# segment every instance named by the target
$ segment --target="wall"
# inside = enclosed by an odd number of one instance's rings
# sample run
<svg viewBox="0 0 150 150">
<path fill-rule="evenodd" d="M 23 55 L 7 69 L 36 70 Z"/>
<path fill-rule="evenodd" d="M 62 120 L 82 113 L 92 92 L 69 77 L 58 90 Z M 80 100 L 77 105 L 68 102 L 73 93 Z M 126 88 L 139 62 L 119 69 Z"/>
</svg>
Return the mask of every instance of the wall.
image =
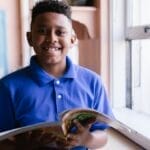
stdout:
<svg viewBox="0 0 150 150">
<path fill-rule="evenodd" d="M 106 89 L 109 94 L 109 86 L 110 88 L 109 81 L 110 75 L 109 68 L 110 63 L 109 60 L 109 48 L 110 50 L 109 41 L 109 0 L 95 0 L 95 7 L 74 7 L 72 16 L 74 20 L 76 20 L 84 24 L 87 28 L 91 38 L 87 38 L 79 40 L 79 64 L 93 70 L 102 76 Z M 82 29 L 78 32 L 83 36 Z"/>
<path fill-rule="evenodd" d="M 100 64 L 101 75 L 108 93 L 110 93 L 110 71 L 109 73 L 110 67 L 110 61 L 109 63 L 110 55 L 110 47 L 109 36 L 110 38 L 109 23 L 110 23 L 109 20 L 110 16 L 109 18 L 109 5 L 110 1 L 108 0 L 99 0 L 101 1 L 97 1 L 96 0 L 99 11 L 99 19 L 100 17 L 99 21 L 100 29 L 99 28 L 100 32 L 100 58 L 101 66 Z"/>
<path fill-rule="evenodd" d="M 100 64 L 101 66 L 100 57 L 100 47 L 99 42 L 100 44 L 99 33 L 99 26 L 98 17 L 99 11 L 96 6 L 94 7 L 80 6 L 76 7 L 72 7 L 72 13 L 73 23 L 73 27 L 77 35 L 78 40 L 79 54 L 79 63 L 80 65 L 90 69 L 100 74 Z"/>
<path fill-rule="evenodd" d="M 7 47 L 8 53 L 7 51 L 8 57 L 8 66 L 9 72 L 16 70 L 21 64 L 21 58 L 22 60 L 21 52 L 20 35 L 20 25 L 19 6 L 19 1 L 21 0 L 0 0 L 0 8 L 2 11 L 3 9 L 6 14 L 6 32 L 7 40 Z"/>
</svg>

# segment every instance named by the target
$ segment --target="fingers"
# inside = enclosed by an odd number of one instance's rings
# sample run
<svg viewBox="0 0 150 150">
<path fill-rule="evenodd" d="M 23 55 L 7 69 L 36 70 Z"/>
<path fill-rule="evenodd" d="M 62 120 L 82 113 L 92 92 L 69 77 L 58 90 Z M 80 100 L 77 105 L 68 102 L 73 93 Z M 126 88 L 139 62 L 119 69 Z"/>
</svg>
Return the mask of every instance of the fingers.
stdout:
<svg viewBox="0 0 150 150">
<path fill-rule="evenodd" d="M 88 124 L 85 126 L 82 125 L 79 121 L 75 120 L 73 122 L 77 128 L 78 129 L 77 132 L 82 132 L 86 130 L 90 130 L 88 129 L 90 128 L 92 124 Z"/>
<path fill-rule="evenodd" d="M 75 134 L 68 134 L 67 139 L 68 142 L 71 147 L 78 146 L 80 145 L 80 138 Z"/>
<path fill-rule="evenodd" d="M 89 129 L 91 126 L 91 124 L 89 124 L 85 126 L 84 126 L 77 120 L 73 120 L 73 124 L 76 129 L 75 132 L 70 132 L 67 136 L 67 141 L 69 145 L 73 147 L 76 146 L 82 145 L 86 142 L 84 142 L 89 135 Z"/>
<path fill-rule="evenodd" d="M 82 131 L 84 131 L 84 127 L 80 124 L 81 123 L 76 120 L 73 121 L 73 122 L 77 128 L 78 129 L 77 132 Z"/>
</svg>

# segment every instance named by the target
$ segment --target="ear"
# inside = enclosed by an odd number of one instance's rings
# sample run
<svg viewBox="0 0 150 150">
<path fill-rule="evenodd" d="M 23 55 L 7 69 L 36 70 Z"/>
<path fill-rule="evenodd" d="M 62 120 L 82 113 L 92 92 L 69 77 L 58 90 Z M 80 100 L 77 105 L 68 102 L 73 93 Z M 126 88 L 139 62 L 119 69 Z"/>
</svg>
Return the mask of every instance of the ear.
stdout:
<svg viewBox="0 0 150 150">
<path fill-rule="evenodd" d="M 78 43 L 77 37 L 74 33 L 71 38 L 71 44 L 74 45 Z"/>
<path fill-rule="evenodd" d="M 32 38 L 31 32 L 27 32 L 26 35 L 28 43 L 31 47 L 32 45 L 33 47 Z"/>
</svg>

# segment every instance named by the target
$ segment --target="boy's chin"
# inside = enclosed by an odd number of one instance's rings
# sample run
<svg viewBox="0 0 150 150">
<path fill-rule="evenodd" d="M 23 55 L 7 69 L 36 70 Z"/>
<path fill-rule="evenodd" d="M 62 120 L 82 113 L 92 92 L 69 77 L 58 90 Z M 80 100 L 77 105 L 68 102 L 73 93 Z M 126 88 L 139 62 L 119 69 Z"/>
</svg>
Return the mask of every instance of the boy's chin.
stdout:
<svg viewBox="0 0 150 150">
<path fill-rule="evenodd" d="M 56 65 L 61 63 L 61 60 L 57 59 L 52 59 L 45 61 L 45 64 L 48 65 Z"/>
</svg>

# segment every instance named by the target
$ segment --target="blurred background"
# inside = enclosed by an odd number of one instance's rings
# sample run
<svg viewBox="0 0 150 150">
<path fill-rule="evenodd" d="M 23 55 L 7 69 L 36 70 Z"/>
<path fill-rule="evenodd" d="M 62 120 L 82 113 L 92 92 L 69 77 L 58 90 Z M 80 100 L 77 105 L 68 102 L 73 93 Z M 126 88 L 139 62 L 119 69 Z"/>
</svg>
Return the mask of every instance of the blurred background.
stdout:
<svg viewBox="0 0 150 150">
<path fill-rule="evenodd" d="M 149 91 L 150 87 L 150 42 L 150 1 L 146 0 L 79 0 L 67 0 L 72 6 L 73 27 L 78 39 L 78 41 L 73 49 L 68 54 L 75 63 L 86 67 L 100 74 L 106 87 L 107 92 L 109 96 L 117 118 L 150 139 L 150 132 L 149 128 L 150 124 L 150 99 L 149 101 L 150 93 Z M 33 50 L 28 45 L 26 38 L 26 32 L 30 30 L 30 13 L 32 7 L 37 0 L 0 0 L 0 78 L 7 74 L 16 70 L 29 64 L 30 57 L 33 55 Z"/>
</svg>

